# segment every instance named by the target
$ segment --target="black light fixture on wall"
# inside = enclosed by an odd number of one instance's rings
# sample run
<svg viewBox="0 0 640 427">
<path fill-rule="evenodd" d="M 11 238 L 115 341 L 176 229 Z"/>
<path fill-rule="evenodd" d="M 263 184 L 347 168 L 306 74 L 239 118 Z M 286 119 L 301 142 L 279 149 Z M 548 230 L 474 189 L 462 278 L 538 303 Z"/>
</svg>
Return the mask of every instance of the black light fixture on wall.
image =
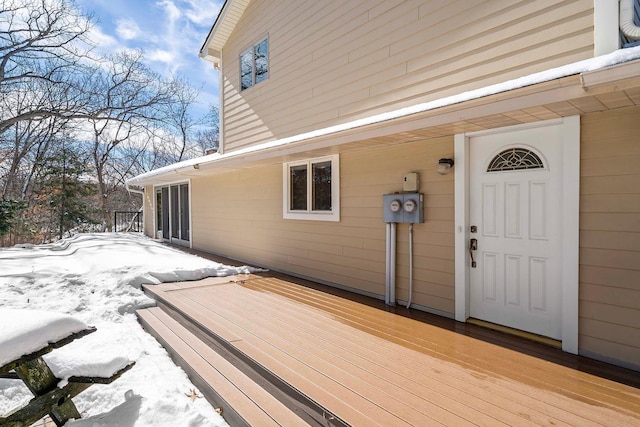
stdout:
<svg viewBox="0 0 640 427">
<path fill-rule="evenodd" d="M 454 160 L 450 158 L 441 158 L 438 163 L 437 172 L 442 175 L 445 175 L 449 173 L 454 164 Z"/>
</svg>

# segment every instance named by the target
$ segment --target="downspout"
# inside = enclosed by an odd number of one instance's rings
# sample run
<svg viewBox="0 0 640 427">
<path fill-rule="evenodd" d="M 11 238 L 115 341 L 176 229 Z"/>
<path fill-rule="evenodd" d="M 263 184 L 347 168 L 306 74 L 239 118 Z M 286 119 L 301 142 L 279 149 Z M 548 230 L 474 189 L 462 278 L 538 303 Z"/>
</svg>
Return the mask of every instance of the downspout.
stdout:
<svg viewBox="0 0 640 427">
<path fill-rule="evenodd" d="M 619 22 L 619 26 L 624 35 L 632 39 L 636 40 L 640 40 L 640 27 L 635 24 L 634 19 L 635 12 L 634 3 L 635 0 L 620 0 Z"/>
<path fill-rule="evenodd" d="M 145 193 L 144 188 L 143 186 L 141 190 L 130 187 L 129 183 L 125 183 L 125 188 L 128 192 L 132 193 L 139 194 L 142 196 L 142 200 L 143 200 L 142 206 L 139 212 L 142 212 L 144 216 L 144 214 L 145 198 L 149 196 Z M 145 234 L 144 231 L 145 226 L 143 220 L 142 228 L 143 232 L 141 233 Z"/>
<path fill-rule="evenodd" d="M 225 152 L 224 145 L 224 107 L 225 103 L 224 94 L 224 87 L 222 53 L 222 49 L 220 49 L 220 56 L 218 65 L 219 83 L 219 106 L 218 111 L 219 115 L 218 120 L 218 153 L 222 154 Z"/>
<path fill-rule="evenodd" d="M 145 194 L 144 189 L 140 190 L 130 187 L 128 183 L 125 183 L 125 187 L 127 191 L 133 193 L 140 194 L 144 197 Z"/>
</svg>

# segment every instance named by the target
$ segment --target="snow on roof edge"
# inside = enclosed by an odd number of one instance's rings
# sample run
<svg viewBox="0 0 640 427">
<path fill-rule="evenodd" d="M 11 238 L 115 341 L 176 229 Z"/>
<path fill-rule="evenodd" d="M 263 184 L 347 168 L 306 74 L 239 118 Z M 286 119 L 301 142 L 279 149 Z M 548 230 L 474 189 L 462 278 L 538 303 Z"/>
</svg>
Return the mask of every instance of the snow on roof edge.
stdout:
<svg viewBox="0 0 640 427">
<path fill-rule="evenodd" d="M 176 163 L 141 174 L 126 181 L 128 185 L 133 184 L 172 173 L 178 174 L 180 170 L 192 167 L 197 164 L 202 165 L 229 158 L 245 155 L 266 149 L 273 148 L 362 127 L 408 116 L 464 102 L 569 76 L 603 69 L 615 65 L 640 59 L 640 46 L 624 49 L 620 49 L 608 54 L 576 62 L 485 87 L 391 111 L 374 115 L 348 122 L 252 146 L 226 154 L 216 153 Z"/>
</svg>

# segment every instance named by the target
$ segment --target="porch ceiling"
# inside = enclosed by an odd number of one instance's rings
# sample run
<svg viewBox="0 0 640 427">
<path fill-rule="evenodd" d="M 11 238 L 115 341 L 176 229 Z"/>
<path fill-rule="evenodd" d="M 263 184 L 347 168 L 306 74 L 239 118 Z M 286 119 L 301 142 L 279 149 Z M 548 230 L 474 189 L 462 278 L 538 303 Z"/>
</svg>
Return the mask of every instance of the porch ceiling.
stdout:
<svg viewBox="0 0 640 427">
<path fill-rule="evenodd" d="M 312 157 L 363 150 L 422 140 L 565 117 L 640 105 L 640 60 L 592 72 L 574 75 L 421 112 L 348 129 L 300 139 L 286 144 L 266 143 L 263 147 L 205 157 L 177 165 L 167 171 L 149 176 L 143 175 L 130 180 L 129 184 L 142 185 L 167 183 L 186 177 L 209 176 L 233 171 Z"/>
</svg>

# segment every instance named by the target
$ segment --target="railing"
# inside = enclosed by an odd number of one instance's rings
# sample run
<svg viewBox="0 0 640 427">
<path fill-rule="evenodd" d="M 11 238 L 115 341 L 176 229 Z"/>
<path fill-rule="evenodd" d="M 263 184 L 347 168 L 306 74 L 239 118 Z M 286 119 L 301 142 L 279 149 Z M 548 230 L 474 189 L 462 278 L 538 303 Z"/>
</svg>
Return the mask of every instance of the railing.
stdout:
<svg viewBox="0 0 640 427">
<path fill-rule="evenodd" d="M 114 231 L 119 232 L 143 232 L 143 213 L 140 211 L 114 211 Z"/>
</svg>

